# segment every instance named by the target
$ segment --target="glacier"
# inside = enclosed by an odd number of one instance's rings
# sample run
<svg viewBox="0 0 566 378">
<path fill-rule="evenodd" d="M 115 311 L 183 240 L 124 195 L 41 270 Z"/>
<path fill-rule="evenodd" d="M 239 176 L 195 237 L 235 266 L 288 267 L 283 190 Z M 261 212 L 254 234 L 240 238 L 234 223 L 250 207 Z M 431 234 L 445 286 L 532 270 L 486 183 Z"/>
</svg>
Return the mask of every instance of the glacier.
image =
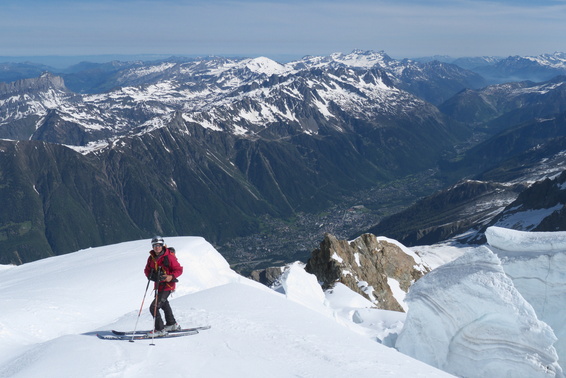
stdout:
<svg viewBox="0 0 566 378">
<path fill-rule="evenodd" d="M 563 268 L 565 255 L 564 233 L 541 233 L 523 232 L 493 227 L 487 230 L 488 245 L 467 249 L 465 253 L 451 262 L 441 265 L 415 283 L 406 297 L 409 309 L 403 328 L 398 336 L 395 346 L 399 351 L 460 377 L 564 377 L 563 372 L 559 362 L 559 353 L 564 351 L 564 290 L 566 279 Z"/>
<path fill-rule="evenodd" d="M 551 326 L 558 340 L 554 345 L 559 357 L 559 361 L 566 361 L 566 326 L 564 322 L 566 311 L 564 306 L 566 299 L 566 232 L 528 232 L 512 230 L 498 227 L 489 227 L 486 232 L 489 248 L 495 252 L 500 257 L 504 271 L 512 280 L 516 288 L 521 294 L 533 307 L 539 319 Z"/>
</svg>

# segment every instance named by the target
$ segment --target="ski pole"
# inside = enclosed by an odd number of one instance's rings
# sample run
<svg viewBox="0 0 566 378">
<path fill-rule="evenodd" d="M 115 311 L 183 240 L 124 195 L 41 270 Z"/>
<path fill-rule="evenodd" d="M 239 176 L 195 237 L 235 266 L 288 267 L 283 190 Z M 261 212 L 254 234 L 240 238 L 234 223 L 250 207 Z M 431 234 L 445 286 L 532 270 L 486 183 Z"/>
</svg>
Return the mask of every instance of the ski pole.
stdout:
<svg viewBox="0 0 566 378">
<path fill-rule="evenodd" d="M 147 293 L 150 281 L 149 277 L 148 280 L 144 294 L 140 307 L 134 329 L 132 337 L 132 339 L 128 341 L 133 342 L 134 342 L 135 332 L 136 332 L 139 320 L 143 307 Z"/>
</svg>

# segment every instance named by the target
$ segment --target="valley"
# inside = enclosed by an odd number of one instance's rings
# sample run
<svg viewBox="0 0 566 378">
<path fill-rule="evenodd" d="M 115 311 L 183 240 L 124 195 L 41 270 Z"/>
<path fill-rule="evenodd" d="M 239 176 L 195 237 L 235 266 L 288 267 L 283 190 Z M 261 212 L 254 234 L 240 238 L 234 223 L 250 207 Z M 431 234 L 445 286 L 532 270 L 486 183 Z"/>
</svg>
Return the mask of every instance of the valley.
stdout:
<svg viewBox="0 0 566 378">
<path fill-rule="evenodd" d="M 200 235 L 216 246 L 241 273 L 282 262 L 305 260 L 327 232 L 345 239 L 373 230 L 402 239 L 411 234 L 433 243 L 469 227 L 480 228 L 487 215 L 503 209 L 460 189 L 459 213 L 453 212 L 446 198 L 454 198 L 453 185 L 464 179 L 484 180 L 495 196 L 512 202 L 518 190 L 551 175 L 528 173 L 547 163 L 561 171 L 561 154 L 565 149 L 566 77 L 560 76 L 566 60 L 561 54 L 519 59 L 486 59 L 479 70 L 469 65 L 480 61 L 395 60 L 383 52 L 354 50 L 350 53 L 306 58 L 283 64 L 264 58 L 173 58 L 150 62 L 117 62 L 79 65 L 60 72 L 40 66 L 41 73 L 12 64 L 5 66 L 7 77 L 30 74 L 0 85 L 0 207 L 0 263 L 19 264 L 88 247 L 159 235 Z M 501 74 L 529 76 L 524 64 L 536 65 L 536 73 L 551 77 L 545 82 L 518 81 L 500 84 L 482 76 L 490 66 L 501 80 Z M 444 190 L 434 201 L 427 197 Z M 507 193 L 509 181 L 518 185 Z M 426 211 L 427 202 L 437 207 Z"/>
<path fill-rule="evenodd" d="M 443 188 L 443 183 L 436 177 L 437 171 L 430 170 L 369 189 L 352 193 L 339 199 L 336 204 L 320 213 L 296 213 L 293 218 L 287 220 L 265 216 L 261 218 L 262 231 L 246 237 L 236 237 L 226 243 L 215 246 L 231 264 L 232 268 L 246 276 L 253 270 L 276 266 L 281 266 L 296 261 L 306 262 L 322 240 L 326 232 L 342 239 L 350 240 L 369 230 L 383 218 L 401 211 L 413 204 L 418 199 Z"/>
</svg>

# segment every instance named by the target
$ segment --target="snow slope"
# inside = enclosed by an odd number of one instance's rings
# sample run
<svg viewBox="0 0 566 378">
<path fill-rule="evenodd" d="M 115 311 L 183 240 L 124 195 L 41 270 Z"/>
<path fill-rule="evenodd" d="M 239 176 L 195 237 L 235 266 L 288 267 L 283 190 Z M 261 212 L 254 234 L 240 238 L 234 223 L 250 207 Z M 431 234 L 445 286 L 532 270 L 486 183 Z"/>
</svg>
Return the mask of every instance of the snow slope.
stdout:
<svg viewBox="0 0 566 378">
<path fill-rule="evenodd" d="M 171 303 L 178 321 L 183 327 L 209 324 L 213 327 L 197 335 L 173 339 L 157 339 L 154 347 L 146 340 L 130 342 L 99 340 L 94 334 L 114 329 L 130 329 L 134 327 L 147 282 L 142 272 L 150 248 L 147 240 L 137 241 L 84 250 L 15 267 L 1 267 L 0 275 L 0 377 L 152 377 L 165 375 L 169 377 L 347 377 L 444 377 L 449 375 L 376 342 L 375 333 L 369 337 L 363 322 L 379 323 L 379 312 L 371 312 L 362 301 L 340 290 L 332 295 L 321 296 L 316 282 L 301 269 L 291 269 L 285 280 L 287 296 L 244 278 L 233 272 L 220 254 L 202 238 L 194 237 L 165 238 L 168 244 L 175 247 L 180 261 L 185 269 Z M 153 295 L 149 290 L 137 328 L 146 329 L 151 327 L 151 317 L 147 309 Z M 390 317 L 380 328 L 399 326 Z M 309 300 L 309 308 L 303 305 L 304 300 Z"/>
</svg>

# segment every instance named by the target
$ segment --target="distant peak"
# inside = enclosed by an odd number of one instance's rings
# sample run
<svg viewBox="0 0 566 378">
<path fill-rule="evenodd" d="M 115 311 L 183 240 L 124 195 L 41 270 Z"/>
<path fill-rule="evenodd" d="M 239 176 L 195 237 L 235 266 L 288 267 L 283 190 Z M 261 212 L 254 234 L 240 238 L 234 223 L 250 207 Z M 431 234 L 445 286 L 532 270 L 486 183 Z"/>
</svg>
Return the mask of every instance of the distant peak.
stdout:
<svg viewBox="0 0 566 378">
<path fill-rule="evenodd" d="M 39 77 L 35 78 L 23 79 L 8 83 L 0 83 L 0 95 L 10 95 L 20 93 L 43 91 L 50 88 L 64 91 L 68 90 L 65 86 L 63 78 L 46 71 L 42 73 Z"/>
<path fill-rule="evenodd" d="M 392 60 L 384 51 L 378 51 L 355 49 L 350 54 L 336 53 L 332 54 L 331 58 L 336 61 L 349 66 L 356 67 L 370 68 L 374 66 L 384 66 Z"/>
<path fill-rule="evenodd" d="M 285 71 L 285 67 L 281 64 L 277 62 L 266 57 L 261 56 L 256 58 L 251 59 L 246 63 L 246 67 L 252 71 L 257 73 L 272 74 L 280 73 Z"/>
</svg>

